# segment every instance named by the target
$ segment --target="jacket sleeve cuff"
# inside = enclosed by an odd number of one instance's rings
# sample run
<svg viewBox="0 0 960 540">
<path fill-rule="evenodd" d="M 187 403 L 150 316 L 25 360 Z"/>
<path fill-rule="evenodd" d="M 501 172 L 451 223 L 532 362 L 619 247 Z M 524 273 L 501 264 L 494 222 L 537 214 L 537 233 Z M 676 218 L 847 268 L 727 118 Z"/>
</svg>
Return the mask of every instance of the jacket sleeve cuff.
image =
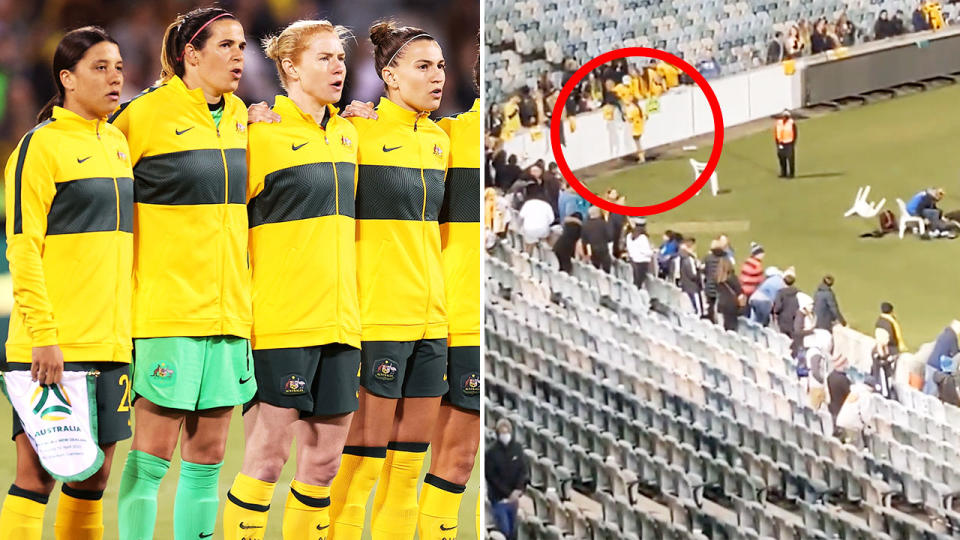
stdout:
<svg viewBox="0 0 960 540">
<path fill-rule="evenodd" d="M 58 337 L 56 328 L 40 330 L 32 333 L 32 341 L 34 347 L 44 347 L 58 344 Z"/>
</svg>

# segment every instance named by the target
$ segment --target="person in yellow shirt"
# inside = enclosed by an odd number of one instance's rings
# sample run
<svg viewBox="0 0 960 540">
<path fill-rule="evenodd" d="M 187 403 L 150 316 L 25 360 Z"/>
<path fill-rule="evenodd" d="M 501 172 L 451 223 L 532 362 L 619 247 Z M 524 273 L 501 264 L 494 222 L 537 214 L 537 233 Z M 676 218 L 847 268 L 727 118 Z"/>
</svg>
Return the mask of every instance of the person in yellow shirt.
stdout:
<svg viewBox="0 0 960 540">
<path fill-rule="evenodd" d="M 277 35 L 264 40 L 264 53 L 275 62 L 286 96 L 276 96 L 272 110 L 282 117 L 279 123 L 259 123 L 250 125 L 248 147 L 248 210 L 253 309 L 252 348 L 258 394 L 245 406 L 246 444 L 243 465 L 227 495 L 223 516 L 224 539 L 241 540 L 266 529 L 270 501 L 295 436 L 297 444 L 297 468 L 283 512 L 283 535 L 285 539 L 303 538 L 305 531 L 323 531 L 329 527 L 330 483 L 335 475 L 352 416 L 358 405 L 360 350 L 360 323 L 356 279 L 355 218 L 355 182 L 358 139 L 356 130 L 332 105 L 340 100 L 347 71 L 342 40 L 348 31 L 325 20 L 306 20 L 294 22 Z"/>
<path fill-rule="evenodd" d="M 637 158 L 640 163 L 645 162 L 645 153 L 642 146 L 641 141 L 647 116 L 644 107 L 640 104 L 639 100 L 633 99 L 627 105 L 625 111 L 626 120 L 631 123 L 632 136 L 635 142 L 637 151 Z"/>
<path fill-rule="evenodd" d="M 133 252 L 133 179 L 127 142 L 122 133 L 105 121 L 117 104 L 123 83 L 122 62 L 118 45 L 102 28 L 86 26 L 67 33 L 59 43 L 52 62 L 57 94 L 38 115 L 39 124 L 25 135 L 11 155 L 5 168 L 8 257 L 13 283 L 14 302 L 6 348 L 5 371 L 30 370 L 34 381 L 59 394 L 63 371 L 100 370 L 94 388 L 97 437 L 104 454 L 103 465 L 86 480 L 63 483 L 54 527 L 57 540 L 99 540 L 104 536 L 102 495 L 107 485 L 117 441 L 130 438 L 130 306 Z M 12 422 L 17 456 L 16 476 L 0 510 L 0 537 L 4 540 L 40 540 L 45 506 L 56 482 L 41 464 L 15 411 Z"/>
<path fill-rule="evenodd" d="M 632 78 L 628 75 L 624 75 L 620 83 L 616 84 L 613 89 L 614 92 L 621 103 L 625 105 L 630 102 L 633 94 L 632 83 Z"/>
<path fill-rule="evenodd" d="M 665 85 L 665 90 L 671 88 L 678 86 L 680 70 L 673 66 L 663 61 L 657 62 L 656 69 L 661 76 Z"/>
<path fill-rule="evenodd" d="M 516 132 L 521 126 L 521 122 L 519 112 L 519 106 L 520 96 L 514 95 L 504 104 L 503 111 L 503 121 L 501 133 L 502 140 L 510 140 Z"/>
<path fill-rule="evenodd" d="M 179 16 L 166 30 L 161 51 L 161 81 L 120 108 L 109 118 L 128 138 L 135 182 L 133 311 L 135 420 L 134 440 L 121 479 L 119 502 L 119 539 L 152 538 L 156 518 L 158 489 L 179 441 L 182 460 L 175 501 L 173 535 L 176 540 L 204 538 L 215 533 L 219 498 L 218 480 L 234 406 L 248 402 L 257 391 L 249 345 L 251 322 L 250 276 L 247 261 L 247 109 L 235 93 L 243 70 L 245 39 L 242 26 L 232 14 L 220 8 L 201 8 Z"/>
<path fill-rule="evenodd" d="M 433 37 L 421 29 L 381 21 L 369 29 L 377 70 L 386 87 L 386 95 L 376 107 L 377 119 L 351 118 L 359 134 L 357 198 L 357 270 L 361 318 L 361 383 L 359 408 L 352 421 L 340 467 L 331 489 L 331 536 L 340 540 L 360 540 L 363 530 L 367 500 L 374 484 L 378 483 L 372 511 L 372 539 L 411 539 L 416 532 L 418 510 L 417 493 L 418 478 L 439 411 L 441 398 L 449 390 L 446 378 L 448 324 L 445 304 L 441 235 L 439 221 L 450 146 L 449 137 L 428 115 L 440 106 L 445 78 L 443 52 Z"/>
<path fill-rule="evenodd" d="M 940 3 L 930 0 L 923 2 L 921 9 L 931 29 L 934 30 L 942 29 L 945 24 Z"/>
<path fill-rule="evenodd" d="M 482 283 L 481 276 L 483 232 L 480 222 L 482 185 L 480 167 L 483 155 L 481 146 L 483 123 L 477 98 L 470 110 L 455 116 L 441 119 L 438 124 L 450 137 L 451 143 L 444 201 L 440 213 L 444 281 L 449 322 L 447 378 L 450 390 L 444 397 L 432 439 L 430 472 L 425 476 L 420 498 L 419 535 L 420 540 L 440 540 L 457 535 L 459 509 L 462 497 L 474 466 L 482 429 L 480 417 L 480 347 L 482 339 Z M 475 88 L 479 94 L 479 56 L 474 66 Z"/>
<path fill-rule="evenodd" d="M 645 76 L 650 97 L 659 97 L 665 90 L 665 83 L 663 78 L 657 69 L 655 62 L 650 62 L 652 63 L 645 68 Z"/>
</svg>

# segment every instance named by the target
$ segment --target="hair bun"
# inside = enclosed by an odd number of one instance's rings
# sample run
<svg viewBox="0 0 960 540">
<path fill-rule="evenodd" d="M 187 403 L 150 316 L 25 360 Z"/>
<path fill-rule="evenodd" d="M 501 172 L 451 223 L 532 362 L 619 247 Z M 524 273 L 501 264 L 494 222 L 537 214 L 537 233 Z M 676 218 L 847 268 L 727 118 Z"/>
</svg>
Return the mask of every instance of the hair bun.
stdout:
<svg viewBox="0 0 960 540">
<path fill-rule="evenodd" d="M 279 35 L 274 35 L 263 39 L 262 44 L 265 56 L 270 59 L 275 61 L 279 60 Z"/>
<path fill-rule="evenodd" d="M 375 23 L 370 29 L 370 40 L 375 47 L 379 47 L 389 40 L 394 32 L 397 28 L 395 21 L 389 20 Z"/>
</svg>

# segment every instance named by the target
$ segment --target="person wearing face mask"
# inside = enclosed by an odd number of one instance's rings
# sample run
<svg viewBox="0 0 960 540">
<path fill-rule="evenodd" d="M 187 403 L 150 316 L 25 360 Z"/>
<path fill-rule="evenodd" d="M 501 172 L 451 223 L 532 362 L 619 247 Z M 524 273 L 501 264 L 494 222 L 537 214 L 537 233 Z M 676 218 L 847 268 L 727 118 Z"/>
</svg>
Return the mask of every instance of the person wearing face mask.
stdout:
<svg viewBox="0 0 960 540">
<path fill-rule="evenodd" d="M 488 448 L 485 455 L 485 477 L 487 485 L 487 494 L 491 503 L 493 515 L 498 530 L 511 540 L 516 538 L 516 517 L 519 500 L 528 481 L 527 464 L 523 454 L 523 449 L 512 437 L 513 427 L 509 420 L 502 418 L 496 424 L 497 442 Z"/>
<path fill-rule="evenodd" d="M 223 459 L 233 407 L 250 401 L 256 390 L 249 342 L 252 320 L 249 270 L 247 264 L 247 109 L 235 93 L 243 70 L 244 30 L 235 17 L 221 8 L 201 8 L 179 16 L 166 30 L 161 51 L 161 77 L 159 83 L 123 105 L 109 119 L 128 138 L 134 177 L 134 277 L 133 304 L 135 436 L 121 479 L 119 502 L 119 534 L 120 540 L 152 538 L 156 519 L 158 490 L 179 441 L 182 461 L 174 507 L 174 540 L 205 538 L 215 532 L 219 499 L 218 478 Z"/>
<path fill-rule="evenodd" d="M 398 26 L 395 22 L 378 22 L 369 29 L 377 69 L 387 92 L 376 107 L 376 119 L 351 117 L 359 136 L 356 208 L 357 220 L 357 279 L 361 312 L 361 385 L 358 411 L 352 421 L 340 467 L 331 489 L 331 536 L 340 540 L 361 539 L 369 493 L 379 480 L 372 510 L 372 539 L 409 539 L 415 535 L 418 515 L 417 481 L 440 408 L 441 398 L 446 392 L 448 320 L 445 305 L 440 216 L 451 139 L 428 115 L 440 105 L 445 78 L 443 53 L 435 39 L 420 28 Z"/>
<path fill-rule="evenodd" d="M 280 80 L 288 95 L 277 95 L 272 110 L 280 115 L 281 122 L 251 124 L 248 144 L 250 253 L 253 307 L 252 347 L 258 394 L 244 406 L 246 445 L 243 465 L 227 495 L 223 516 L 224 538 L 239 540 L 266 529 L 269 505 L 294 437 L 297 443 L 297 468 L 283 513 L 283 538 L 302 538 L 304 531 L 322 531 L 329 527 L 330 483 L 335 475 L 349 426 L 358 402 L 360 351 L 360 324 L 356 280 L 354 197 L 358 136 L 353 124 L 340 116 L 333 104 L 340 100 L 347 69 L 342 41 L 348 31 L 325 20 L 303 20 L 264 40 L 265 55 L 276 63 Z"/>
<path fill-rule="evenodd" d="M 123 83 L 123 61 L 117 44 L 102 28 L 87 26 L 68 32 L 57 46 L 52 65 L 57 94 L 38 115 L 39 124 L 23 137 L 9 159 L 5 169 L 8 255 L 13 283 L 14 302 L 6 348 L 5 372 L 30 371 L 33 381 L 63 400 L 69 412 L 70 398 L 61 385 L 64 372 L 100 371 L 92 389 L 96 418 L 93 435 L 105 455 L 101 466 L 81 480 L 62 483 L 54 527 L 56 539 L 98 540 L 103 537 L 103 498 L 117 441 L 129 438 L 130 295 L 133 254 L 133 181 L 128 144 L 122 133 L 105 121 L 110 112 L 116 108 Z M 16 451 L 16 476 L 0 510 L 0 539 L 40 540 L 47 500 L 56 482 L 42 465 L 19 416 L 14 411 L 12 424 Z"/>
</svg>

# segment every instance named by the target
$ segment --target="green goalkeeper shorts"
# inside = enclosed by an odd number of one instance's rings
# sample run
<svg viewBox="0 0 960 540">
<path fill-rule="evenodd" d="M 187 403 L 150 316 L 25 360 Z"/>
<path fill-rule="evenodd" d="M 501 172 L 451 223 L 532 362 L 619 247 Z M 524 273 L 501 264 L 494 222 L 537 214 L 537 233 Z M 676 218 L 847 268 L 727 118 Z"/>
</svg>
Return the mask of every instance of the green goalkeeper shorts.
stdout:
<svg viewBox="0 0 960 540">
<path fill-rule="evenodd" d="M 207 337 L 170 337 L 134 339 L 134 379 L 133 389 L 136 397 L 142 397 L 159 406 L 176 409 L 192 411 L 239 405 L 247 402 L 253 397 L 257 389 L 249 340 L 232 336 L 211 336 Z"/>
</svg>

